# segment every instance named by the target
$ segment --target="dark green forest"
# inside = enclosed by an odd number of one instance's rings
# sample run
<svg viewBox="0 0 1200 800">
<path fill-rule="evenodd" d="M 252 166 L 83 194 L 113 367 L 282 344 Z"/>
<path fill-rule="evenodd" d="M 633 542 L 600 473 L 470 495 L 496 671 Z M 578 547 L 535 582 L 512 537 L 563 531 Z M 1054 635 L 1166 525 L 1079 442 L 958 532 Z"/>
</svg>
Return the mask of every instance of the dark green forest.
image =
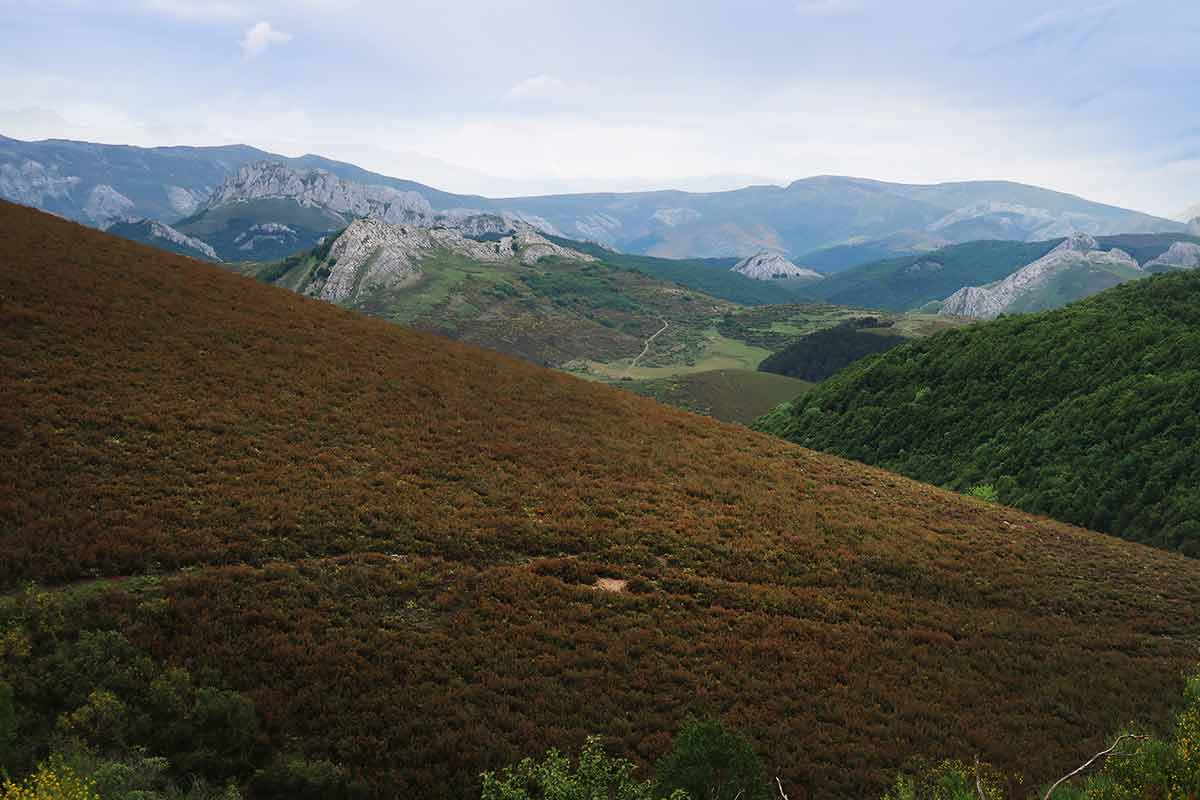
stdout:
<svg viewBox="0 0 1200 800">
<path fill-rule="evenodd" d="M 886 351 L 905 342 L 907 338 L 891 330 L 894 323 L 871 317 L 849 320 L 831 328 L 820 330 L 798 339 L 783 349 L 766 358 L 759 366 L 759 370 L 813 382 L 822 381 L 848 365 L 867 356 Z"/>
<path fill-rule="evenodd" d="M 1006 504 L 1145 543 L 1200 557 L 1200 332 L 1200 273 L 1159 276 L 1121 286 L 1058 311 L 1000 318 L 992 323 L 945 332 L 861 361 L 755 423 L 760 428 L 804 445 L 884 467 L 924 481 L 964 491 L 976 488 Z"/>
</svg>

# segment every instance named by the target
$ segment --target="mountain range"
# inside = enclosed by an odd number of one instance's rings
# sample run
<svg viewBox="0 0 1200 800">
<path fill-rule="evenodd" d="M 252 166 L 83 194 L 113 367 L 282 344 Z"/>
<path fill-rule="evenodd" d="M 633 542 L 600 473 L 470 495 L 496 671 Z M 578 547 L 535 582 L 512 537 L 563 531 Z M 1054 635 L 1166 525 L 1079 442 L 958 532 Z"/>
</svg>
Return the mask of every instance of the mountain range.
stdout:
<svg viewBox="0 0 1200 800">
<path fill-rule="evenodd" d="M 311 155 L 291 159 L 241 145 L 213 148 L 139 148 L 57 140 L 26 142 L 0 137 L 0 197 L 100 227 L 143 218 L 176 225 L 200 212 L 215 213 L 246 191 L 287 186 L 271 180 L 281 166 L 303 173 L 318 169 L 377 193 L 383 189 L 420 196 L 434 213 L 491 212 L 522 218 L 549 234 L 592 241 L 630 253 L 672 257 L 748 257 L 765 250 L 783 254 L 804 267 L 804 255 L 839 247 L 865 248 L 872 252 L 909 252 L 977 239 L 1036 241 L 1083 232 L 1094 236 L 1118 233 L 1183 232 L 1184 224 L 1032 186 L 1002 181 L 963 182 L 921 186 L 835 176 L 812 177 L 781 186 L 755 186 L 733 191 L 706 193 L 670 191 L 493 198 L 451 194 L 414 182 L 371 173 L 356 166 Z M 285 219 L 258 219 L 258 223 L 291 224 Z M 314 219 L 303 219 L 301 226 L 314 231 Z M 252 165 L 258 174 L 248 176 L 242 169 Z"/>
</svg>

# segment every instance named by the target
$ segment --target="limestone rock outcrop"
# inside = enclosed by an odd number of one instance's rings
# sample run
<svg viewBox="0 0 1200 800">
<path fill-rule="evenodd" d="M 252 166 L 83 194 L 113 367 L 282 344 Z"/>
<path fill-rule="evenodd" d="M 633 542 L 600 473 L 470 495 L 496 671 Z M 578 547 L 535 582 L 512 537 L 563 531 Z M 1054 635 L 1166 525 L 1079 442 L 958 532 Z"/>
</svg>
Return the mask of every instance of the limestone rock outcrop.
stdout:
<svg viewBox="0 0 1200 800">
<path fill-rule="evenodd" d="M 1069 237 L 1051 252 L 998 282 L 982 287 L 963 287 L 943 302 L 941 313 L 985 319 L 991 319 L 1009 311 L 1021 301 L 1047 287 L 1053 279 L 1069 270 L 1090 267 L 1141 272 L 1141 267 L 1129 254 L 1119 249 L 1104 251 L 1099 249 L 1095 238 L 1087 234 L 1076 234 Z"/>
<path fill-rule="evenodd" d="M 731 270 L 756 280 L 767 280 L 785 278 L 803 278 L 813 280 L 818 280 L 822 278 L 821 274 L 813 270 L 798 266 L 779 253 L 767 251 L 763 251 L 744 259 L 736 264 Z"/>
<path fill-rule="evenodd" d="M 372 217 L 392 224 L 414 224 L 433 222 L 433 208 L 425 197 L 415 192 L 403 192 L 388 187 L 364 185 L 344 180 L 324 170 L 299 171 L 278 163 L 259 162 L 243 166 L 221 184 L 204 207 L 209 209 L 233 203 L 276 198 L 291 199 L 305 207 L 318 207 L 351 218 Z"/>
<path fill-rule="evenodd" d="M 438 249 L 444 250 L 481 262 L 497 262 L 517 257 L 523 264 L 532 265 L 544 258 L 554 256 L 584 261 L 595 261 L 593 257 L 552 243 L 529 226 L 522 225 L 497 239 L 479 240 L 464 235 L 463 229 L 440 226 L 392 225 L 374 217 L 354 221 L 331 246 L 324 262 L 326 277 L 310 284 L 305 292 L 332 302 L 353 301 L 364 293 L 380 289 L 401 288 L 419 280 L 422 274 L 420 261 Z M 464 224 L 464 230 L 482 230 L 493 225 L 495 220 Z"/>
</svg>

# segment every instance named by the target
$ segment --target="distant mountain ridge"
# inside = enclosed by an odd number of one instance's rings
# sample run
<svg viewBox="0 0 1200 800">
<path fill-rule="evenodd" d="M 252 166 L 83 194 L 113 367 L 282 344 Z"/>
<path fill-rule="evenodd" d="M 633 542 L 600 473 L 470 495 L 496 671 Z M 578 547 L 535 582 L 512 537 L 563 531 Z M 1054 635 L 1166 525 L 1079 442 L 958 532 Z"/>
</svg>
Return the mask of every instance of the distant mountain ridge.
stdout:
<svg viewBox="0 0 1200 800">
<path fill-rule="evenodd" d="M 1069 240 L 1059 238 L 1041 242 L 1022 242 L 983 240 L 948 246 L 931 252 L 875 261 L 844 270 L 806 288 L 808 292 L 826 303 L 895 311 L 922 310 L 938 311 L 949 297 L 969 287 L 977 300 L 983 296 L 982 287 L 991 287 L 1040 262 Z M 1077 247 L 1086 242 L 1089 250 L 1110 251 L 1119 250 L 1127 255 L 1127 259 L 1069 259 L 1074 269 L 1057 255 L 1054 260 L 1059 268 L 1045 271 L 1046 281 L 1023 282 L 1022 301 L 1012 307 L 1000 302 L 1007 313 L 1057 307 L 1125 281 L 1170 268 L 1186 267 L 1186 262 L 1163 263 L 1175 245 L 1200 245 L 1200 238 L 1183 233 L 1128 234 L 1094 237 L 1078 233 L 1074 238 Z M 1188 248 L 1180 247 L 1170 259 L 1181 258 Z"/>
<path fill-rule="evenodd" d="M 267 161 L 298 170 L 322 169 L 345 181 L 421 195 L 434 212 L 465 210 L 511 214 L 531 222 L 549 233 L 593 241 L 627 252 L 669 257 L 746 257 L 767 249 L 794 257 L 825 248 L 876 242 L 887 248 L 935 245 L 981 239 L 1032 241 L 1083 233 L 1095 236 L 1120 233 L 1184 232 L 1184 224 L 1032 186 L 1000 181 L 911 185 L 837 176 L 816 176 L 781 186 L 753 186 L 733 191 L 706 193 L 667 191 L 492 198 L 448 193 L 411 181 L 384 176 L 315 155 L 287 158 L 242 145 L 217 148 L 141 148 L 55 140 L 24 142 L 0 137 L 0 197 L 100 227 L 146 217 L 173 225 L 204 207 L 224 180 L 248 164 Z"/>
</svg>

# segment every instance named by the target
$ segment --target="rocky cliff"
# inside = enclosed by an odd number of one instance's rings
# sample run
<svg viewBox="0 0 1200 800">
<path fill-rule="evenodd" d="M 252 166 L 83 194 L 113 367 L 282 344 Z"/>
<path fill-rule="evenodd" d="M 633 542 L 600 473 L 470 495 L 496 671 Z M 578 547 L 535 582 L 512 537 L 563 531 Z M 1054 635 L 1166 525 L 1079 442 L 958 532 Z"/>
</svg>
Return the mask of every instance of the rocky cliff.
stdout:
<svg viewBox="0 0 1200 800">
<path fill-rule="evenodd" d="M 141 220 L 117 222 L 108 229 L 113 234 L 195 258 L 201 258 L 213 261 L 221 261 L 214 248 L 199 239 L 189 236 L 162 222 L 145 219 Z"/>
<path fill-rule="evenodd" d="M 421 193 L 400 191 L 384 186 L 365 185 L 344 180 L 327 171 L 318 169 L 302 171 L 275 162 L 255 162 L 241 167 L 219 186 L 205 205 L 206 210 L 230 204 L 269 199 L 290 199 L 305 207 L 317 207 L 352 218 L 370 217 L 394 224 L 416 224 L 432 222 L 434 214 L 429 202 Z"/>
<path fill-rule="evenodd" d="M 524 226 L 496 240 L 480 241 L 465 236 L 462 230 L 442 226 L 430 227 L 390 224 L 378 219 L 368 218 L 354 221 L 333 243 L 323 262 L 314 272 L 315 277 L 302 291 L 330 302 L 351 302 L 372 291 L 401 288 L 421 278 L 420 261 L 437 250 L 445 250 L 485 264 L 518 257 L 525 265 L 532 265 L 544 258 L 553 256 L 583 261 L 595 261 L 593 257 L 554 244 L 529 227 Z"/>
<path fill-rule="evenodd" d="M 1149 270 L 1156 267 L 1161 268 L 1183 268 L 1187 269 L 1200 268 L 1200 245 L 1192 242 L 1182 241 L 1172 244 L 1168 251 L 1145 266 L 1145 269 Z"/>
<path fill-rule="evenodd" d="M 987 319 L 1016 310 L 1026 310 L 1041 305 L 1047 306 L 1056 304 L 1049 299 L 1042 305 L 1036 296 L 1072 271 L 1092 269 L 1117 273 L 1123 279 L 1134 276 L 1143 270 L 1128 253 L 1118 249 L 1101 251 L 1095 238 L 1086 234 L 1077 234 L 1070 237 L 1049 253 L 1000 281 L 983 287 L 963 287 L 943 302 L 941 313 Z"/>
<path fill-rule="evenodd" d="M 800 278 L 812 280 L 820 280 L 823 276 L 813 270 L 798 266 L 777 252 L 763 251 L 744 259 L 736 264 L 731 270 L 753 279 L 760 280 L 767 280 L 785 278 Z"/>
</svg>

